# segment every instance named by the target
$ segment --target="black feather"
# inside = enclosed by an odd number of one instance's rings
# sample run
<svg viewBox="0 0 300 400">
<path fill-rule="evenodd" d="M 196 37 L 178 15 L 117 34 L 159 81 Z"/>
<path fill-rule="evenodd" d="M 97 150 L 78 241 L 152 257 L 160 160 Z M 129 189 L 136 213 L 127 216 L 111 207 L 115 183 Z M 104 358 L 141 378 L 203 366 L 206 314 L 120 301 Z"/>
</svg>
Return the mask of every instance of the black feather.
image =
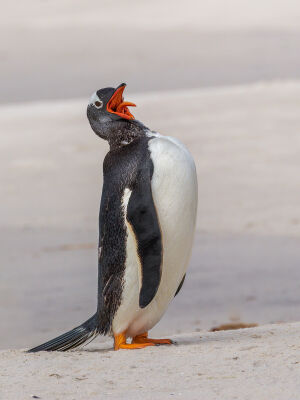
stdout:
<svg viewBox="0 0 300 400">
<path fill-rule="evenodd" d="M 81 325 L 53 339 L 45 343 L 33 348 L 27 351 L 31 353 L 42 351 L 65 351 L 76 348 L 89 341 L 93 340 L 99 334 L 97 328 L 97 314 L 96 314 Z"/>
</svg>

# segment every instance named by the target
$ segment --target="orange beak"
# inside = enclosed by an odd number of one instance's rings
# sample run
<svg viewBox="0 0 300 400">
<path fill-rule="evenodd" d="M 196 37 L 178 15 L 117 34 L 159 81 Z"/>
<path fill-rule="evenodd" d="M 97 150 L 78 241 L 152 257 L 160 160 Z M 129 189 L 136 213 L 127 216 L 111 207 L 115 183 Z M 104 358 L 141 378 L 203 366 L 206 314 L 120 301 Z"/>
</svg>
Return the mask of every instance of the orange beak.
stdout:
<svg viewBox="0 0 300 400">
<path fill-rule="evenodd" d="M 129 106 L 133 107 L 137 106 L 133 103 L 129 102 L 124 102 L 123 95 L 124 90 L 126 86 L 127 85 L 123 84 L 118 88 L 117 88 L 113 95 L 107 104 L 107 111 L 111 113 L 115 114 L 121 117 L 129 120 L 134 119 L 134 117 L 130 112 L 128 108 Z"/>
</svg>

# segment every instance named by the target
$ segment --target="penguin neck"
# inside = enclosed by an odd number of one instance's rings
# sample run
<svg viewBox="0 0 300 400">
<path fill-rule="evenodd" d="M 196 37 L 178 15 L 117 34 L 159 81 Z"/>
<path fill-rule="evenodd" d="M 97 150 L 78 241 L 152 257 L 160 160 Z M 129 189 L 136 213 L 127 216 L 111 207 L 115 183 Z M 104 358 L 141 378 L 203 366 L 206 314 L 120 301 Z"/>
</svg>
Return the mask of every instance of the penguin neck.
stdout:
<svg viewBox="0 0 300 400">
<path fill-rule="evenodd" d="M 136 120 L 124 123 L 116 123 L 111 127 L 110 132 L 108 137 L 108 141 L 110 148 L 110 150 L 114 150 L 118 148 L 122 147 L 130 143 L 134 140 L 140 137 L 145 136 L 147 129 L 141 122 Z"/>
</svg>

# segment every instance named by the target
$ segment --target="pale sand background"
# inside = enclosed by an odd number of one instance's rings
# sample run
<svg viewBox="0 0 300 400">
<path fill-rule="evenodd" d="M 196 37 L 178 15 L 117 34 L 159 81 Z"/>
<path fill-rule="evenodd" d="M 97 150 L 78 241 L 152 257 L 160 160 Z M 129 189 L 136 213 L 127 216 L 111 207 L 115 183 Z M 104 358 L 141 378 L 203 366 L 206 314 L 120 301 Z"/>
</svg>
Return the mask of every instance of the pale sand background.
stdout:
<svg viewBox="0 0 300 400">
<path fill-rule="evenodd" d="M 0 20 L 0 57 L 1 79 L 0 102 L 18 102 L 53 98 L 86 97 L 97 88 L 116 84 L 121 81 L 127 82 L 131 91 L 138 92 L 237 84 L 276 79 L 300 79 L 300 2 L 296 0 L 146 0 L 27 0 L 16 4 L 2 0 Z"/>
<path fill-rule="evenodd" d="M 217 400 L 224 399 L 251 400 L 282 399 L 295 400 L 299 398 L 300 386 L 299 332 L 300 324 L 271 325 L 252 329 L 212 333 L 192 333 L 174 336 L 179 346 L 149 348 L 139 351 L 112 351 L 110 341 L 100 346 L 93 345 L 87 350 L 65 353 L 43 353 L 27 355 L 17 350 L 4 351 L 0 352 L 0 363 L 1 367 L 0 384 L 4 400 L 25 400 L 37 396 L 42 399 L 61 400 L 85 399 L 94 400 L 102 399 L 117 400 L 148 400 L 187 399 L 191 400 L 208 399 Z"/>
<path fill-rule="evenodd" d="M 246 0 L 131 1 L 28 0 L 17 4 L 2 2 L 0 18 L 0 136 L 0 223 L 0 348 L 23 348 L 40 343 L 80 323 L 94 312 L 96 304 L 97 219 L 101 184 L 101 163 L 108 146 L 91 132 L 85 116 L 85 108 L 89 95 L 99 87 L 128 82 L 127 98 L 139 104 L 135 114 L 151 128 L 180 138 L 191 150 L 196 160 L 199 178 L 199 211 L 195 244 L 189 272 L 184 288 L 153 332 L 155 336 L 183 333 L 183 342 L 197 340 L 195 345 L 150 349 L 141 352 L 48 354 L 26 357 L 18 351 L 1 352 L 0 385 L 0 398 L 17 400 L 40 394 L 42 398 L 85 398 L 88 389 L 96 399 L 105 391 L 105 398 L 166 398 L 199 399 L 199 392 L 207 399 L 263 399 L 268 398 L 295 399 L 299 389 L 298 349 L 299 324 L 258 328 L 253 331 L 205 334 L 203 330 L 230 320 L 261 323 L 299 320 L 300 308 L 299 236 L 300 232 L 299 190 L 300 116 L 300 4 L 298 0 Z M 184 334 L 200 330 L 201 334 Z"/>
</svg>

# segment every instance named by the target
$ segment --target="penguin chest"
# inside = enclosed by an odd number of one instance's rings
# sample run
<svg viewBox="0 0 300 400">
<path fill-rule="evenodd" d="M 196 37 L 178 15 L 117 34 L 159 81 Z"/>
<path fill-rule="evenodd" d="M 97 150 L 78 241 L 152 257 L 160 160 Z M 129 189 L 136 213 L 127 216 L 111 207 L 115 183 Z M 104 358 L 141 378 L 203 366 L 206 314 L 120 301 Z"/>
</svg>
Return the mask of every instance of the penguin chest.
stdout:
<svg viewBox="0 0 300 400">
<path fill-rule="evenodd" d="M 194 162 L 188 150 L 179 142 L 172 138 L 156 135 L 149 141 L 148 146 L 153 164 L 153 173 L 151 181 L 152 195 L 158 218 L 162 237 L 163 253 L 161 271 L 161 280 L 156 294 L 152 301 L 143 310 L 139 306 L 139 296 L 141 285 L 141 266 L 137 251 L 137 245 L 134 233 L 125 218 L 125 222 L 127 230 L 126 257 L 126 263 L 124 277 L 122 299 L 121 304 L 113 320 L 113 332 L 118 333 L 126 331 L 128 336 L 133 336 L 151 329 L 160 319 L 173 298 L 186 270 L 191 251 L 195 227 L 197 204 L 197 180 Z M 126 209 L 131 193 L 130 189 L 125 189 L 123 199 L 124 213 Z"/>
</svg>

